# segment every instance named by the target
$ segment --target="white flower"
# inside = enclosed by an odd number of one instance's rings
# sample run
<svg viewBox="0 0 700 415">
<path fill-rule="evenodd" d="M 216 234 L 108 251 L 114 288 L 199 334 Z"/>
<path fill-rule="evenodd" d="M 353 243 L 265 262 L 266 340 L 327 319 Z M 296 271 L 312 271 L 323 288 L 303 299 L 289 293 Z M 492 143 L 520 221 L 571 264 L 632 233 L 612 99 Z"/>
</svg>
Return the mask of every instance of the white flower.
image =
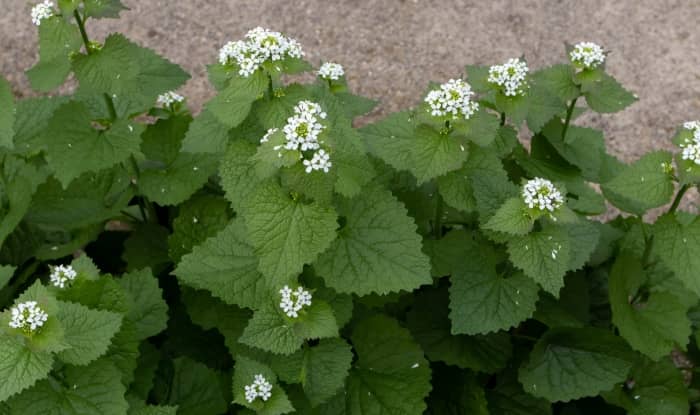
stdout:
<svg viewBox="0 0 700 415">
<path fill-rule="evenodd" d="M 691 131 L 697 136 L 698 131 L 700 131 L 700 121 L 696 120 L 694 121 L 689 121 L 684 123 L 683 126 L 686 129 Z"/>
<path fill-rule="evenodd" d="M 36 301 L 27 301 L 18 304 L 11 309 L 11 320 L 9 323 L 10 328 L 21 329 L 28 333 L 34 332 L 41 328 L 47 320 L 49 316 L 40 308 L 39 308 Z"/>
<path fill-rule="evenodd" d="M 36 26 L 40 26 L 42 20 L 49 18 L 54 15 L 53 7 L 54 3 L 48 0 L 45 1 L 34 6 L 31 11 L 31 15 L 32 23 L 36 25 Z"/>
<path fill-rule="evenodd" d="M 526 79 L 529 69 L 526 63 L 517 58 L 513 58 L 501 65 L 495 65 L 490 67 L 489 71 L 488 82 L 495 84 L 502 88 L 505 95 L 510 96 L 523 95 L 527 88 L 527 84 Z"/>
<path fill-rule="evenodd" d="M 172 104 L 184 102 L 184 97 L 178 94 L 173 91 L 170 91 L 165 93 L 158 96 L 157 100 L 157 104 L 158 104 L 164 107 L 170 107 Z"/>
<path fill-rule="evenodd" d="M 278 61 L 288 57 L 293 58 L 301 58 L 304 54 L 300 45 L 296 40 L 286 37 L 279 32 L 272 31 L 258 27 L 249 31 L 245 36 L 245 40 L 231 41 L 225 44 L 219 51 L 219 62 L 223 65 L 229 64 L 235 62 L 239 67 L 239 75 L 247 77 L 253 73 L 266 61 Z"/>
<path fill-rule="evenodd" d="M 298 312 L 301 311 L 304 306 L 311 306 L 312 295 L 301 287 L 294 290 L 285 285 L 279 292 L 281 297 L 280 307 L 289 318 L 298 318 Z"/>
<path fill-rule="evenodd" d="M 541 211 L 547 211 L 552 212 L 559 208 L 564 203 L 564 199 L 560 192 L 556 188 L 551 181 L 538 177 L 528 181 L 523 187 L 522 192 L 523 200 L 528 207 L 537 209 Z"/>
<path fill-rule="evenodd" d="M 260 144 L 268 142 L 270 137 L 280 129 L 277 128 L 272 128 L 268 129 L 265 135 L 260 139 Z"/>
<path fill-rule="evenodd" d="M 696 140 L 690 144 L 683 145 L 682 158 L 684 160 L 689 160 L 693 162 L 698 165 L 700 165 L 700 140 Z"/>
<path fill-rule="evenodd" d="M 266 380 L 262 374 L 258 374 L 254 376 L 254 381 L 252 384 L 244 386 L 245 392 L 245 399 L 249 402 L 247 403 L 252 403 L 256 398 L 260 397 L 263 401 L 267 401 L 271 396 L 272 384 Z"/>
<path fill-rule="evenodd" d="M 303 165 L 307 167 L 305 169 L 306 173 L 310 173 L 316 170 L 322 170 L 327 174 L 332 166 L 332 162 L 330 160 L 330 156 L 324 149 L 320 149 L 316 152 L 315 152 L 311 160 L 304 160 Z"/>
<path fill-rule="evenodd" d="M 66 284 L 71 282 L 75 280 L 77 273 L 72 266 L 58 265 L 60 266 L 53 267 L 50 276 L 50 281 L 55 287 L 60 288 L 65 288 Z"/>
<path fill-rule="evenodd" d="M 573 49 L 570 53 L 570 58 L 573 63 L 587 69 L 595 68 L 604 63 L 606 57 L 602 47 L 592 42 L 582 42 L 575 45 Z"/>
<path fill-rule="evenodd" d="M 431 115 L 440 117 L 451 115 L 453 119 L 460 118 L 469 119 L 478 109 L 478 103 L 472 101 L 473 93 L 469 84 L 460 79 L 452 79 L 442 85 L 438 88 L 429 92 L 424 100 L 430 107 L 429 111 Z"/>
<path fill-rule="evenodd" d="M 331 80 L 339 80 L 344 74 L 344 70 L 341 65 L 336 63 L 327 62 L 322 64 L 322 65 L 317 73 L 321 78 Z"/>
</svg>

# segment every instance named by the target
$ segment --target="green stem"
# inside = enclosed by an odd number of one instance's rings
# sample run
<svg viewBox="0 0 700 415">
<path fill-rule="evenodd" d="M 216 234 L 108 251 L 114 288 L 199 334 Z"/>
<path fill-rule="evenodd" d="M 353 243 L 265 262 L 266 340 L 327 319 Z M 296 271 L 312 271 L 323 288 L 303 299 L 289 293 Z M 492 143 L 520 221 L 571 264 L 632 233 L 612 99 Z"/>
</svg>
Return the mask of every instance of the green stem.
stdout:
<svg viewBox="0 0 700 415">
<path fill-rule="evenodd" d="M 668 213 L 675 213 L 684 195 L 690 187 L 690 185 L 686 184 L 685 184 L 680 187 L 673 201 L 671 206 L 668 211 Z"/>
<path fill-rule="evenodd" d="M 578 97 L 572 100 L 570 105 L 567 110 L 565 122 L 563 129 L 562 136 L 562 142 L 565 142 L 565 140 L 568 129 L 571 119 Z"/>
<path fill-rule="evenodd" d="M 81 18 L 80 14 L 76 8 L 73 13 L 80 31 L 83 41 L 85 45 L 86 51 L 88 55 L 92 54 L 92 51 L 90 47 L 90 42 L 85 29 L 85 21 Z"/>
<path fill-rule="evenodd" d="M 500 118 L 500 125 L 503 126 L 505 125 L 506 120 L 506 116 L 505 112 L 502 112 Z"/>
</svg>

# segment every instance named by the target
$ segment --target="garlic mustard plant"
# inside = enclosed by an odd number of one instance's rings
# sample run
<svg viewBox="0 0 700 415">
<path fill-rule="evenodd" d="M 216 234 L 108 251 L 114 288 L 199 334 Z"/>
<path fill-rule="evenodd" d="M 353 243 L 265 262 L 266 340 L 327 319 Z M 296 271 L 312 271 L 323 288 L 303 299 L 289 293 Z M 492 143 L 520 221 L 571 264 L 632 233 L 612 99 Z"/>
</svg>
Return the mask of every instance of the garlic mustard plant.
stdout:
<svg viewBox="0 0 700 415">
<path fill-rule="evenodd" d="M 522 196 L 525 203 L 529 208 L 544 211 L 553 212 L 559 208 L 564 202 L 564 198 L 550 180 L 537 177 L 526 182 L 522 189 Z"/>
<path fill-rule="evenodd" d="M 262 374 L 256 374 L 253 383 L 245 386 L 245 396 L 246 400 L 250 403 L 254 402 L 258 397 L 263 401 L 267 401 L 272 395 L 272 384 L 268 382 Z"/>
<path fill-rule="evenodd" d="M 479 109 L 479 103 L 473 100 L 474 93 L 471 89 L 471 85 L 460 79 L 452 79 L 433 90 L 428 93 L 424 100 L 428 105 L 430 114 L 437 117 L 446 117 L 468 119 Z"/>
<path fill-rule="evenodd" d="M 48 314 L 43 311 L 38 305 L 36 301 L 25 301 L 11 308 L 11 319 L 9 323 L 10 328 L 19 329 L 28 334 L 37 332 L 45 323 L 48 319 Z"/>
<path fill-rule="evenodd" d="M 31 13 L 31 18 L 33 25 L 40 26 L 42 21 L 53 16 L 54 14 L 54 2 L 46 0 L 44 2 L 37 4 L 32 8 Z"/>
<path fill-rule="evenodd" d="M 488 82 L 492 83 L 500 87 L 506 96 L 511 96 L 524 95 L 527 90 L 527 77 L 529 69 L 526 63 L 517 58 L 513 58 L 501 65 L 495 65 L 490 67 L 489 71 Z"/>
<path fill-rule="evenodd" d="M 77 272 L 69 265 L 59 265 L 52 268 L 50 275 L 50 281 L 53 286 L 63 289 L 73 281 L 74 281 L 77 276 Z"/>
<path fill-rule="evenodd" d="M 570 58 L 573 64 L 578 67 L 584 69 L 592 69 L 604 64 L 606 56 L 603 48 L 597 44 L 592 42 L 582 42 L 575 45 L 570 53 Z"/>
<path fill-rule="evenodd" d="M 267 61 L 273 62 L 282 60 L 287 57 L 296 58 L 300 58 L 304 56 L 301 46 L 296 40 L 285 36 L 279 32 L 269 30 L 258 27 L 247 32 L 244 40 L 232 41 L 225 44 L 219 51 L 219 62 L 224 65 L 235 63 L 238 67 L 240 76 L 247 77 L 259 69 L 262 64 Z"/>
<path fill-rule="evenodd" d="M 323 63 L 317 73 L 319 77 L 329 80 L 333 80 L 335 81 L 340 79 L 345 75 L 344 70 L 342 66 L 337 63 L 327 62 Z"/>
<path fill-rule="evenodd" d="M 302 287 L 298 287 L 295 291 L 285 285 L 279 292 L 281 297 L 281 300 L 279 306 L 286 315 L 291 318 L 299 318 L 299 312 L 305 307 L 311 306 L 312 296 L 309 291 L 306 290 Z"/>
</svg>

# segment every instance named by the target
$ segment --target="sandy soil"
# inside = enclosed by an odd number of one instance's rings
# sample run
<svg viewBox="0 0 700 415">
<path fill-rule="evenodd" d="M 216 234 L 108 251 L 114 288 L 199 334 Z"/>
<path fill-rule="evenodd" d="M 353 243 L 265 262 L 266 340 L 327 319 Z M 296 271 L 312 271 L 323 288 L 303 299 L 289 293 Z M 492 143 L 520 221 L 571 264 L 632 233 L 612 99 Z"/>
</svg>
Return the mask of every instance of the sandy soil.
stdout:
<svg viewBox="0 0 700 415">
<path fill-rule="evenodd" d="M 131 10 L 122 14 L 122 19 L 91 22 L 88 28 L 91 37 L 98 39 L 113 31 L 119 31 L 141 44 L 154 49 L 188 70 L 194 77 L 183 90 L 195 110 L 213 93 L 206 79 L 205 65 L 215 60 L 218 48 L 228 40 L 240 38 L 249 29 L 258 25 L 285 32 L 301 42 L 311 63 L 332 60 L 344 64 L 351 87 L 357 92 L 383 102 L 371 118 L 411 105 L 419 100 L 428 80 L 440 81 L 460 75 L 467 63 L 491 64 L 522 55 L 536 68 L 562 61 L 565 57 L 563 42 L 596 41 L 612 52 L 608 59 L 607 69 L 641 100 L 620 114 L 586 116 L 578 122 L 604 129 L 611 152 L 626 160 L 633 160 L 651 149 L 670 148 L 669 138 L 682 121 L 700 118 L 700 0 L 503 0 L 481 1 L 437 0 L 255 0 L 124 0 Z M 11 81 L 18 95 L 31 95 L 24 73 L 37 59 L 36 31 L 29 18 L 30 3 L 23 0 L 0 0 L 0 7 L 5 12 L 0 18 L 0 72 Z"/>
</svg>

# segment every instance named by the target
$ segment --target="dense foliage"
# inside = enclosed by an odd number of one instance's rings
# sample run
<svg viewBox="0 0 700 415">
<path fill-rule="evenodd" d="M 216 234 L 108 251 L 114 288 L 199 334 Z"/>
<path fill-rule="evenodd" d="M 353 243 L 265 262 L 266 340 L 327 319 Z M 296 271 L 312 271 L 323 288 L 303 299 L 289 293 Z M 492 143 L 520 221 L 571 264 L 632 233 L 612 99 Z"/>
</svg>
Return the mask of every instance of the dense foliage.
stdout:
<svg viewBox="0 0 700 415">
<path fill-rule="evenodd" d="M 700 397 L 694 364 L 699 358 L 700 218 L 677 209 L 685 193 L 700 183 L 700 123 L 687 122 L 677 132 L 678 154 L 657 150 L 628 165 L 607 153 L 602 131 L 573 125 L 585 111 L 612 114 L 637 100 L 605 71 L 606 51 L 591 42 L 568 47 L 566 62 L 532 72 L 522 58 L 491 67 L 467 66 L 465 78 L 432 85 L 417 106 L 357 129 L 352 121 L 375 107 L 375 102 L 349 93 L 341 65 L 325 63 L 312 84 L 292 83 L 287 76 L 312 70 L 299 43 L 281 34 L 257 28 L 240 41 L 225 44 L 207 73 L 217 93 L 194 118 L 178 90 L 190 77 L 180 67 L 116 33 L 99 42 L 89 37 L 86 21 L 117 17 L 124 6 L 117 0 L 59 0 L 57 6 L 47 1 L 31 10 L 39 32 L 39 62 L 26 73 L 36 91 L 51 92 L 73 76 L 77 85 L 72 94 L 14 100 L 8 83 L 0 79 L 0 338 L 0 414 L 200 415 L 219 414 L 522 414 L 689 414 Z M 608 210 L 607 202 L 626 213 L 606 223 L 593 219 Z M 651 209 L 669 205 L 654 224 L 641 219 Z"/>
</svg>

